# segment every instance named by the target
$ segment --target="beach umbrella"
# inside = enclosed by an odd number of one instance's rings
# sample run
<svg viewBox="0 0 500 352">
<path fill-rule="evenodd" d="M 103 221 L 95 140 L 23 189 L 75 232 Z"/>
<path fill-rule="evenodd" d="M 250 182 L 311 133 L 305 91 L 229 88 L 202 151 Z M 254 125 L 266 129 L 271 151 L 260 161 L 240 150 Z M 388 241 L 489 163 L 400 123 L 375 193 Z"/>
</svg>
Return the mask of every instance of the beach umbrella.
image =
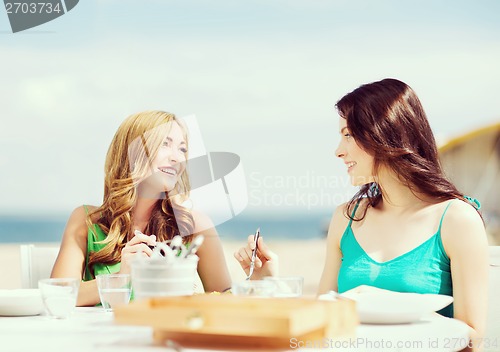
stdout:
<svg viewBox="0 0 500 352">
<path fill-rule="evenodd" d="M 446 174 L 462 193 L 468 196 L 478 199 L 481 204 L 481 209 L 485 222 L 491 245 L 500 244 L 500 121 L 491 125 L 470 131 L 462 135 L 447 141 L 439 146 L 440 159 Z"/>
</svg>

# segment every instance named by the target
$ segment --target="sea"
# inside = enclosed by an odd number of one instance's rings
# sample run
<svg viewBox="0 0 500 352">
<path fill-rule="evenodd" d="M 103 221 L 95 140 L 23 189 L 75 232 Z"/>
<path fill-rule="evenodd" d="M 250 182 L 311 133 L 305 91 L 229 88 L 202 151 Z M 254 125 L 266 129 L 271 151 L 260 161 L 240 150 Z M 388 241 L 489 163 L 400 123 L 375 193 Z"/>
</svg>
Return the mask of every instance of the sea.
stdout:
<svg viewBox="0 0 500 352">
<path fill-rule="evenodd" d="M 273 240 L 304 240 L 325 238 L 331 213 L 311 212 L 304 213 L 280 214 L 261 214 L 245 215 L 241 214 L 226 222 L 215 227 L 222 240 L 240 240 L 245 241 L 248 235 L 253 234 L 259 226 L 262 237 Z M 12 216 L 0 215 L 0 243 L 46 243 L 60 242 L 67 222 L 67 217 L 58 215 L 40 217 Z"/>
</svg>

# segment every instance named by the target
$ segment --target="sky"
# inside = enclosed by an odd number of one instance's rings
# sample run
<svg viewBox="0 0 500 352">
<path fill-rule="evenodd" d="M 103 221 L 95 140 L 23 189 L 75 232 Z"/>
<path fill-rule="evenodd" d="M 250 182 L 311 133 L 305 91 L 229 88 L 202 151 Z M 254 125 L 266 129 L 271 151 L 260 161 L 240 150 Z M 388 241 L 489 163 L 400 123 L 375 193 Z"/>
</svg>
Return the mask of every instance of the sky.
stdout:
<svg viewBox="0 0 500 352">
<path fill-rule="evenodd" d="M 170 111 L 179 116 L 195 115 L 207 150 L 232 152 L 239 155 L 246 179 L 248 198 L 247 212 L 281 213 L 285 212 L 326 211 L 347 200 L 354 190 L 349 184 L 345 166 L 333 154 L 339 140 L 338 119 L 334 104 L 345 94 L 362 84 L 390 77 L 402 80 L 410 85 L 420 97 L 438 141 L 453 137 L 472 129 L 500 121 L 500 101 L 498 97 L 500 74 L 500 4 L 497 0 L 465 1 L 335 0 L 199 1 L 81 0 L 72 11 L 48 23 L 22 32 L 12 33 L 6 12 L 0 8 L 0 178 L 0 215 L 65 214 L 82 204 L 99 204 L 102 200 L 104 158 L 111 139 L 120 123 L 132 113 L 154 109 Z"/>
</svg>

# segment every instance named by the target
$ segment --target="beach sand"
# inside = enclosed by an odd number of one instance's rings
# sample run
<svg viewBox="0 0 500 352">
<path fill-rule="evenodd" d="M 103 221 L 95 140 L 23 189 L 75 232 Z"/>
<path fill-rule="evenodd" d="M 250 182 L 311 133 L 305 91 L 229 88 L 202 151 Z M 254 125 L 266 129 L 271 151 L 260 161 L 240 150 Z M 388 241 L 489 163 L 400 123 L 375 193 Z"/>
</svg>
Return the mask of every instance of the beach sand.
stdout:
<svg viewBox="0 0 500 352">
<path fill-rule="evenodd" d="M 273 240 L 267 241 L 268 245 L 279 255 L 280 261 L 280 276 L 300 276 L 304 277 L 304 295 L 315 295 L 318 286 L 323 267 L 325 252 L 325 246 L 326 240 L 321 239 L 303 241 Z M 20 244 L 5 244 L 0 246 L 0 289 L 8 289 L 21 288 Z M 232 255 L 245 243 L 241 241 L 233 241 L 223 240 L 224 253 L 231 277 L 233 281 L 240 281 L 246 278 L 245 274 L 236 260 Z M 57 246 L 57 244 L 49 243 L 38 244 L 38 246 Z"/>
</svg>

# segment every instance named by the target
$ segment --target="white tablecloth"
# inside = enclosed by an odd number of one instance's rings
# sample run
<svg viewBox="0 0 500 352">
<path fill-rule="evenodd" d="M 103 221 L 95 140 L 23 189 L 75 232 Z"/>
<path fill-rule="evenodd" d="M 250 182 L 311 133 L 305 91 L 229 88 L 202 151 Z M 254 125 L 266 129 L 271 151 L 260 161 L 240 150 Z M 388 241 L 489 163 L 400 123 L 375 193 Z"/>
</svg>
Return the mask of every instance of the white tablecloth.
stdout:
<svg viewBox="0 0 500 352">
<path fill-rule="evenodd" d="M 154 346 L 152 336 L 152 329 L 148 327 L 114 325 L 112 313 L 106 313 L 100 308 L 77 308 L 75 313 L 71 318 L 64 320 L 56 320 L 43 316 L 21 317 L 0 317 L 0 352 L 34 352 L 49 351 L 54 352 L 65 351 L 106 352 L 157 351 L 170 352 L 176 350 L 165 346 Z M 305 347 L 310 351 L 325 348 L 343 351 L 427 351 L 431 352 L 446 351 L 458 351 L 468 343 L 468 326 L 460 321 L 433 315 L 416 323 L 395 325 L 359 325 L 356 337 L 342 340 L 303 341 L 299 342 L 291 340 L 290 351 L 296 351 Z M 209 347 L 203 350 L 184 348 L 184 352 L 209 351 Z"/>
</svg>

